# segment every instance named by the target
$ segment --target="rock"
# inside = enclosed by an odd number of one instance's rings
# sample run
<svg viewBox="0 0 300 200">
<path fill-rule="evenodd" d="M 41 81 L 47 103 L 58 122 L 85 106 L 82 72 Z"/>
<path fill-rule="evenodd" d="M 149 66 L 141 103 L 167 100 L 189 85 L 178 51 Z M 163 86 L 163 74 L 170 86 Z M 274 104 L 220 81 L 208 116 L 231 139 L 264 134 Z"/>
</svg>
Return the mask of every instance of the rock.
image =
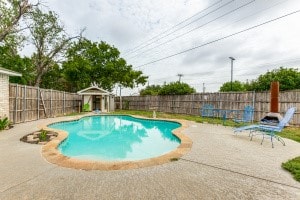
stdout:
<svg viewBox="0 0 300 200">
<path fill-rule="evenodd" d="M 33 144 L 37 144 L 39 142 L 37 141 L 27 141 L 27 143 Z"/>
<path fill-rule="evenodd" d="M 34 135 L 38 136 L 41 132 L 36 132 L 32 133 L 32 135 Z"/>
<path fill-rule="evenodd" d="M 50 140 L 52 140 L 56 138 L 56 136 L 52 136 L 51 135 Z"/>
<path fill-rule="evenodd" d="M 39 145 L 44 145 L 48 142 L 38 142 Z"/>
<path fill-rule="evenodd" d="M 31 143 L 35 143 L 39 141 L 39 138 L 35 137 L 37 136 L 32 135 L 28 135 L 27 138 L 27 142 Z"/>
<path fill-rule="evenodd" d="M 50 131 L 47 133 L 47 136 L 55 136 L 56 134 L 56 132 Z"/>
<path fill-rule="evenodd" d="M 32 140 L 34 139 L 34 135 L 28 135 L 27 137 L 27 141 Z"/>
</svg>

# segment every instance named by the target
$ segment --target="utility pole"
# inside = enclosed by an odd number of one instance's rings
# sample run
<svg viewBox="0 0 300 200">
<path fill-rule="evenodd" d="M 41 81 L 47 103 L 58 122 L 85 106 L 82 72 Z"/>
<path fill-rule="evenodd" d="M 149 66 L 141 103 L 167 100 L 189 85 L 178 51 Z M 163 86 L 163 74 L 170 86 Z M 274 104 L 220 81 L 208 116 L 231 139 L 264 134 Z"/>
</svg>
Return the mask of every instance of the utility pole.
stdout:
<svg viewBox="0 0 300 200">
<path fill-rule="evenodd" d="M 181 80 L 181 76 L 182 78 L 183 74 L 179 74 L 177 75 L 179 78 L 179 83 Z"/>
<path fill-rule="evenodd" d="M 203 83 L 203 93 L 205 93 L 205 88 L 206 90 L 205 86 L 205 83 Z"/>
<path fill-rule="evenodd" d="M 229 58 L 231 61 L 231 91 L 232 91 L 233 77 L 233 61 L 236 59 L 232 57 L 229 57 Z"/>
</svg>

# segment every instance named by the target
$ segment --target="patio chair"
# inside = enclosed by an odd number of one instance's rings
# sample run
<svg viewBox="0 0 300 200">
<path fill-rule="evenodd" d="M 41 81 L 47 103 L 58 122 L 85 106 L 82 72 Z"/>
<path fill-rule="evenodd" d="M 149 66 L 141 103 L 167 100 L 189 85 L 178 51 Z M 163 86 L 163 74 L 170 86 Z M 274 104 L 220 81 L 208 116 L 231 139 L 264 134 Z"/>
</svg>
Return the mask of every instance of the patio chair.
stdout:
<svg viewBox="0 0 300 200">
<path fill-rule="evenodd" d="M 262 144 L 266 135 L 270 137 L 272 145 L 272 149 L 274 147 L 273 140 L 273 138 L 275 138 L 279 141 L 285 146 L 285 142 L 284 141 L 280 136 L 276 135 L 277 133 L 281 132 L 283 128 L 287 125 L 292 118 L 296 110 L 295 106 L 291 108 L 289 108 L 282 119 L 276 126 L 264 125 L 260 124 L 254 125 L 245 126 L 237 128 L 234 129 L 234 133 L 236 134 L 243 131 L 248 130 L 250 131 L 249 136 L 251 135 L 251 141 L 254 134 L 252 133 L 256 132 L 260 132 L 262 134 L 263 138 L 261 142 L 261 144 Z"/>
<path fill-rule="evenodd" d="M 214 117 L 214 106 L 210 104 L 204 104 L 202 108 L 200 109 L 200 113 L 202 117 Z"/>
<path fill-rule="evenodd" d="M 254 109 L 253 107 L 248 105 L 249 106 L 245 106 L 243 112 L 242 118 L 238 119 L 239 118 L 234 118 L 233 121 L 239 123 L 244 123 L 251 122 L 253 118 Z"/>
</svg>

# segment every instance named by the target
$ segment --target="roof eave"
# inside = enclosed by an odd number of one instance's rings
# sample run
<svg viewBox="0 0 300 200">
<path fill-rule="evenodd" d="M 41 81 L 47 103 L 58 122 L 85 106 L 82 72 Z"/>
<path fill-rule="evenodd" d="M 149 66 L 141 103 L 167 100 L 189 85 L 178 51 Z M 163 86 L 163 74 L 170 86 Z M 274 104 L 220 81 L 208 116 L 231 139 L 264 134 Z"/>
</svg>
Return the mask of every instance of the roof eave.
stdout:
<svg viewBox="0 0 300 200">
<path fill-rule="evenodd" d="M 21 77 L 22 75 L 22 74 L 8 70 L 6 70 L 0 69 L 0 74 L 4 74 L 10 76 L 17 76 Z"/>
</svg>

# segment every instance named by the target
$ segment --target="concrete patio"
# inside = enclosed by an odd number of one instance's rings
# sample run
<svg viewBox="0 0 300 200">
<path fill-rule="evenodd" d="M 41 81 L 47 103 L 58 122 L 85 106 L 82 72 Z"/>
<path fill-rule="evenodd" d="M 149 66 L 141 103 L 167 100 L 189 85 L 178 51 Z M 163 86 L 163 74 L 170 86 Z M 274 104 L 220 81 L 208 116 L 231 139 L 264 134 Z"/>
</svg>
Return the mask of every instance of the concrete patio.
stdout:
<svg viewBox="0 0 300 200">
<path fill-rule="evenodd" d="M 65 168 L 48 163 L 41 155 L 41 146 L 20 142 L 19 139 L 26 134 L 38 130 L 37 125 L 53 121 L 62 120 L 69 117 L 58 118 L 46 119 L 17 125 L 12 129 L 0 132 L 0 199 L 135 199 L 300 199 L 300 183 L 294 180 L 290 174 L 281 168 L 281 163 L 300 155 L 300 143 L 285 139 L 286 147 L 277 141 L 274 142 L 275 148 L 271 149 L 271 143 L 268 139 L 260 146 L 260 136 L 256 136 L 252 142 L 246 132 L 238 135 L 233 134 L 232 128 L 219 125 L 213 125 L 188 122 L 189 126 L 184 132 L 193 142 L 192 150 L 179 160 L 161 165 L 137 169 L 112 171 L 88 171 Z"/>
</svg>

